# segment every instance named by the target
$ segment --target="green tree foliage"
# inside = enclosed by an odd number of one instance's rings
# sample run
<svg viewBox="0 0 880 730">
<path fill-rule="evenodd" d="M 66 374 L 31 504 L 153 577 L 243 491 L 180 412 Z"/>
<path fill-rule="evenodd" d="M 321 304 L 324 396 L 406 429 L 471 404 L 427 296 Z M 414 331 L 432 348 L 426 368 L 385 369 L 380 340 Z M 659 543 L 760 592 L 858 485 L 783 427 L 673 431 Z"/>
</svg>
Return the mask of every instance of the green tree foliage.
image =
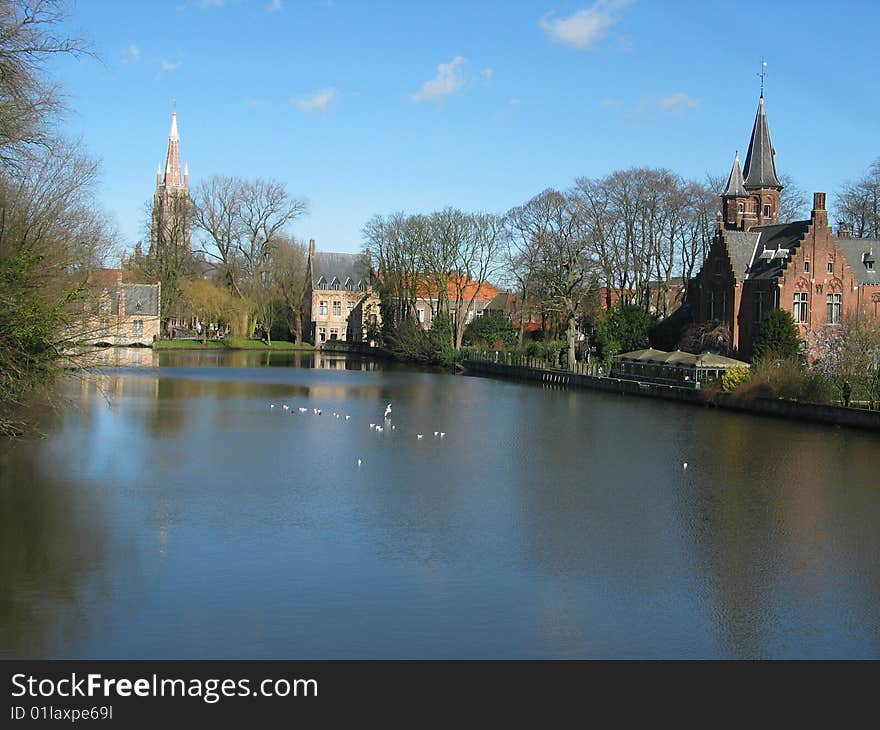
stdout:
<svg viewBox="0 0 880 730">
<path fill-rule="evenodd" d="M 517 333 L 516 329 L 508 316 L 501 312 L 491 312 L 475 318 L 467 326 L 464 332 L 464 345 L 487 347 L 491 349 L 511 349 L 517 345 Z"/>
<path fill-rule="evenodd" d="M 792 316 L 788 311 L 780 309 L 773 309 L 765 319 L 755 338 L 753 345 L 753 363 L 765 358 L 786 359 L 802 359 L 799 333 Z"/>
<path fill-rule="evenodd" d="M 603 357 L 607 358 L 617 354 L 647 348 L 649 344 L 649 332 L 655 322 L 654 317 L 642 307 L 630 304 L 618 304 L 611 308 L 600 320 L 596 328 L 596 338 Z"/>
</svg>

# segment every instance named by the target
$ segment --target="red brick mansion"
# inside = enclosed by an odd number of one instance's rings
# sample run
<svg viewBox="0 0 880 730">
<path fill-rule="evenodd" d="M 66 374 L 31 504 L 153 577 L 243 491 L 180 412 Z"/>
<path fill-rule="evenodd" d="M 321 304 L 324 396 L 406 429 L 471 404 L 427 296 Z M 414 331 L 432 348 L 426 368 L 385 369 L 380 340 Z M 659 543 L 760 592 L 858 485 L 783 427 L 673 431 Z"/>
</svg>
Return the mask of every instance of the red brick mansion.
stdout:
<svg viewBox="0 0 880 730">
<path fill-rule="evenodd" d="M 846 319 L 877 314 L 880 297 L 880 280 L 875 269 L 875 250 L 880 252 L 880 241 L 848 238 L 842 230 L 836 236 L 829 225 L 824 192 L 815 192 L 809 220 L 779 223 L 781 185 L 776 170 L 763 94 L 760 99 L 744 166 L 736 156 L 721 201 L 715 236 L 702 269 L 691 290 L 695 322 L 726 324 L 730 331 L 732 348 L 742 359 L 751 357 L 753 340 L 765 316 L 775 307 L 791 311 L 807 352 L 826 328 L 838 326 Z"/>
</svg>

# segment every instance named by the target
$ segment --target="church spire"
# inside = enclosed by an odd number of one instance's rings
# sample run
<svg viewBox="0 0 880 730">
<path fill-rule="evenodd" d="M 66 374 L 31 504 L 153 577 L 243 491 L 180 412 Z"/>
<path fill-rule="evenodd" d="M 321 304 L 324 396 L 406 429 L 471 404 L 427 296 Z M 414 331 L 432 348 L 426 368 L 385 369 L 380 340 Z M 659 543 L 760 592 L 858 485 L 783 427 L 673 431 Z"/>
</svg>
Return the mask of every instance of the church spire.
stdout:
<svg viewBox="0 0 880 730">
<path fill-rule="evenodd" d="M 181 165 L 179 147 L 179 136 L 178 132 L 176 112 L 172 112 L 171 126 L 168 138 L 168 147 L 162 184 L 167 188 L 172 187 L 179 188 L 184 186 L 181 174 Z"/>
<path fill-rule="evenodd" d="M 726 187 L 721 197 L 731 198 L 748 197 L 744 185 L 744 180 L 739 158 L 737 153 L 734 160 Z"/>
<path fill-rule="evenodd" d="M 782 186 L 776 174 L 774 159 L 775 151 L 772 147 L 762 91 L 745 162 L 744 177 L 744 187 L 748 190 L 771 189 L 781 190 Z"/>
</svg>

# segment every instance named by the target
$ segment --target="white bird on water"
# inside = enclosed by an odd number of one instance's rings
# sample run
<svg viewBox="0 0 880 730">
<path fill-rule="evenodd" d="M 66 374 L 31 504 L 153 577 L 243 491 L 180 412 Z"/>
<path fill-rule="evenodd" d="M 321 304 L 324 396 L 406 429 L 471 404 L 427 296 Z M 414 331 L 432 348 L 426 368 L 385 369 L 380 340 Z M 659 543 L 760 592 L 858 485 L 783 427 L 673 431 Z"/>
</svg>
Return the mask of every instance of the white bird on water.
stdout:
<svg viewBox="0 0 880 730">
<path fill-rule="evenodd" d="M 423 434 L 417 434 L 417 439 L 421 440 L 422 438 L 423 440 Z"/>
<path fill-rule="evenodd" d="M 376 428 L 376 424 L 372 423 L 370 423 L 369 426 L 371 430 Z"/>
<path fill-rule="evenodd" d="M 357 461 L 357 466 L 360 467 L 362 463 L 362 460 L 359 458 Z"/>
<path fill-rule="evenodd" d="M 439 434 L 441 439 L 445 437 L 446 433 L 444 432 L 440 432 L 440 434 Z"/>
<path fill-rule="evenodd" d="M 350 415 L 346 415 L 345 418 L 346 421 L 350 420 Z"/>
<path fill-rule="evenodd" d="M 384 419 L 388 419 L 391 417 L 392 407 L 391 403 L 389 403 L 386 407 L 384 414 Z"/>
<path fill-rule="evenodd" d="M 274 409 L 275 405 L 274 404 L 270 404 L 270 409 Z"/>
<path fill-rule="evenodd" d="M 282 406 L 283 410 L 289 410 L 289 406 L 285 405 Z"/>
<path fill-rule="evenodd" d="M 688 464 L 689 463 L 685 462 L 683 464 L 683 469 L 686 470 L 687 470 L 688 466 Z"/>
</svg>

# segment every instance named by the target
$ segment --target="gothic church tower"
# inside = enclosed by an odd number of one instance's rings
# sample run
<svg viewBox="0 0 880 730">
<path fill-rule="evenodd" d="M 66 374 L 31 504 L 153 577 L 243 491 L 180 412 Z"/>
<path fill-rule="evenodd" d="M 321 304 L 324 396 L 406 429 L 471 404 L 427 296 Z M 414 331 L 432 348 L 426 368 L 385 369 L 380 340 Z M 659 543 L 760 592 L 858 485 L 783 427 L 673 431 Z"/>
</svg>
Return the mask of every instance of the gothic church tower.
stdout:
<svg viewBox="0 0 880 730">
<path fill-rule="evenodd" d="M 176 111 L 172 115 L 164 173 L 161 167 L 157 168 L 156 179 L 156 190 L 153 198 L 150 255 L 155 257 L 160 247 L 171 246 L 180 253 L 181 247 L 187 254 L 191 252 L 191 234 L 189 179 L 188 165 L 185 166 L 181 175 L 181 166 Z"/>
</svg>

